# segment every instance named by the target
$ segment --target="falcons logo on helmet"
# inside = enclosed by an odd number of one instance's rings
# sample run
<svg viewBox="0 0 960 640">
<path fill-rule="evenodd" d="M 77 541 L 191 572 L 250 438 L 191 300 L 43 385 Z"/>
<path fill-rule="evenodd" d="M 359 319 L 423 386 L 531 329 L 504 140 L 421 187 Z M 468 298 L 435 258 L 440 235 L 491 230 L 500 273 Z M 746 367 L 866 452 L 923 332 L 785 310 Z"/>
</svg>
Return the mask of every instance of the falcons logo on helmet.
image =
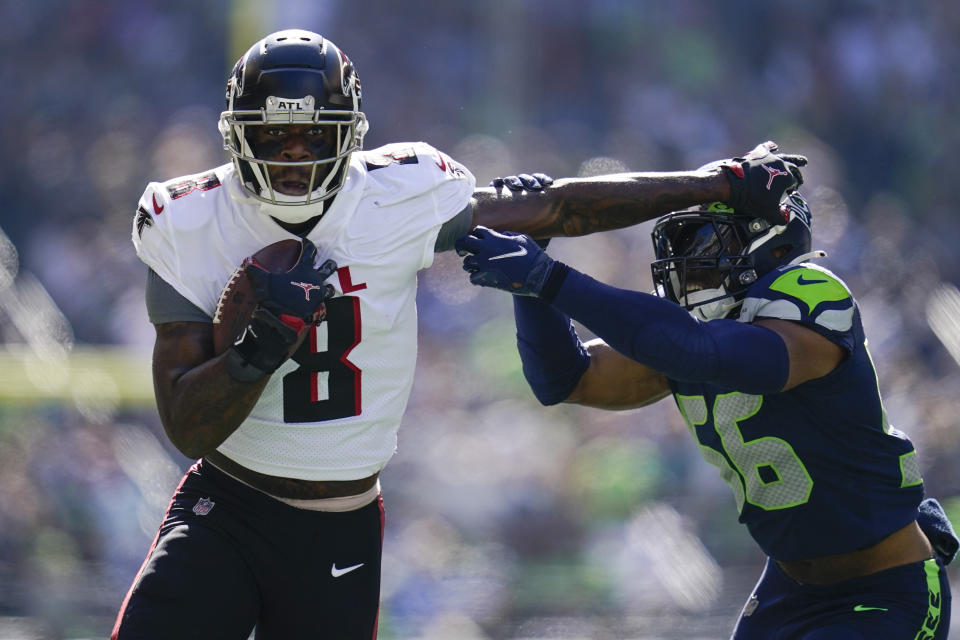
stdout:
<svg viewBox="0 0 960 640">
<path fill-rule="evenodd" d="M 341 51 L 339 53 L 341 61 L 340 69 L 341 75 L 341 89 L 343 94 L 349 98 L 351 95 L 351 89 L 355 91 L 356 99 L 361 101 L 362 95 L 360 81 L 355 71 L 353 63 L 346 54 Z"/>
</svg>

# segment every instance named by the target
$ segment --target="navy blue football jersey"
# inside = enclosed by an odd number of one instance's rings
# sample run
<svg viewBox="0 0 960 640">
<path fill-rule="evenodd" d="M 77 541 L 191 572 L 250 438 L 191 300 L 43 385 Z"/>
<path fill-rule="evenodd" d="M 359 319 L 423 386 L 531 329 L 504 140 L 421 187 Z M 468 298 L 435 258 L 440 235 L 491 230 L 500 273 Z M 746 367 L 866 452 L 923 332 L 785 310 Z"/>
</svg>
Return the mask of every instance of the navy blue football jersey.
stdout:
<svg viewBox="0 0 960 640">
<path fill-rule="evenodd" d="M 914 448 L 907 437 L 888 423 L 856 302 L 846 285 L 830 271 L 807 263 L 778 268 L 756 282 L 749 290 L 738 319 L 743 323 L 771 317 L 797 322 L 843 347 L 849 355 L 832 373 L 778 394 L 752 395 L 708 384 L 669 381 L 674 397 L 706 460 L 718 468 L 733 492 L 740 517 L 762 550 L 779 561 L 789 561 L 850 552 L 871 546 L 916 518 L 924 490 Z"/>
</svg>

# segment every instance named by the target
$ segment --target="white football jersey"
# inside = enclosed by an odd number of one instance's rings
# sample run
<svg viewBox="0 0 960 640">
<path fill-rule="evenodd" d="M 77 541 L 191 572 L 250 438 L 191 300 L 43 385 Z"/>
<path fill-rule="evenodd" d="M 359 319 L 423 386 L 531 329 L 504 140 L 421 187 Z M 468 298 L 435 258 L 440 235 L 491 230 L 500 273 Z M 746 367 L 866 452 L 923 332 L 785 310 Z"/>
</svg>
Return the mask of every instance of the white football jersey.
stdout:
<svg viewBox="0 0 960 640">
<path fill-rule="evenodd" d="M 313 329 L 305 345 L 274 373 L 248 418 L 217 450 L 249 469 L 270 475 L 313 480 L 347 480 L 365 477 L 381 470 L 394 454 L 398 429 L 411 390 L 417 353 L 416 272 L 433 264 L 433 248 L 441 225 L 467 206 L 476 182 L 470 171 L 424 142 L 394 144 L 353 154 L 344 187 L 308 237 L 318 248 L 318 263 L 331 257 L 339 267 L 330 280 L 338 295 L 327 303 L 327 320 Z M 246 196 L 233 165 L 228 164 L 204 173 L 149 185 L 140 200 L 132 237 L 139 258 L 194 305 L 212 317 L 222 288 L 241 261 L 263 247 L 283 239 L 294 238 L 260 210 L 259 202 Z"/>
</svg>

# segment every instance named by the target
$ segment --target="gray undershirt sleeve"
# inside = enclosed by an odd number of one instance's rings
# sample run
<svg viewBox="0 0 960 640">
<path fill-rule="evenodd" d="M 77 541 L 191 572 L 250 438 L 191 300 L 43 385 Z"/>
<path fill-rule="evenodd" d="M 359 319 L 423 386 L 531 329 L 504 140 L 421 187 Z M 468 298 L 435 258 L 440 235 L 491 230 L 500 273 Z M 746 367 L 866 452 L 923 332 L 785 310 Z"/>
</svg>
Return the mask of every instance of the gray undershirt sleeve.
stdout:
<svg viewBox="0 0 960 640">
<path fill-rule="evenodd" d="M 151 269 L 149 268 L 146 287 L 146 303 L 149 320 L 154 324 L 160 324 L 172 322 L 212 322 L 212 318 L 183 296 Z"/>
<path fill-rule="evenodd" d="M 473 203 L 471 202 L 461 211 L 441 226 L 435 245 L 434 252 L 441 252 L 453 249 L 455 241 L 459 238 L 469 233 L 473 227 Z"/>
</svg>

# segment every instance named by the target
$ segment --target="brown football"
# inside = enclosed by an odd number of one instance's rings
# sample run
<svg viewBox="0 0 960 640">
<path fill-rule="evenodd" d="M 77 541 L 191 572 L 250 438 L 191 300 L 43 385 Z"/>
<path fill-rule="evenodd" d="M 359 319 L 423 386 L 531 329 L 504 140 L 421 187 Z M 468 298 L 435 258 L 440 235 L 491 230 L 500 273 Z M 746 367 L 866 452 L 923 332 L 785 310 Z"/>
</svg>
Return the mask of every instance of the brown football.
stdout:
<svg viewBox="0 0 960 640">
<path fill-rule="evenodd" d="M 215 354 L 219 355 L 230 347 L 246 326 L 256 304 L 251 283 L 241 265 L 233 273 L 220 294 L 213 320 L 213 337 Z M 300 240 L 286 239 L 267 246 L 254 253 L 251 257 L 258 264 L 268 271 L 275 273 L 283 273 L 295 266 L 300 257 L 302 246 Z"/>
</svg>

